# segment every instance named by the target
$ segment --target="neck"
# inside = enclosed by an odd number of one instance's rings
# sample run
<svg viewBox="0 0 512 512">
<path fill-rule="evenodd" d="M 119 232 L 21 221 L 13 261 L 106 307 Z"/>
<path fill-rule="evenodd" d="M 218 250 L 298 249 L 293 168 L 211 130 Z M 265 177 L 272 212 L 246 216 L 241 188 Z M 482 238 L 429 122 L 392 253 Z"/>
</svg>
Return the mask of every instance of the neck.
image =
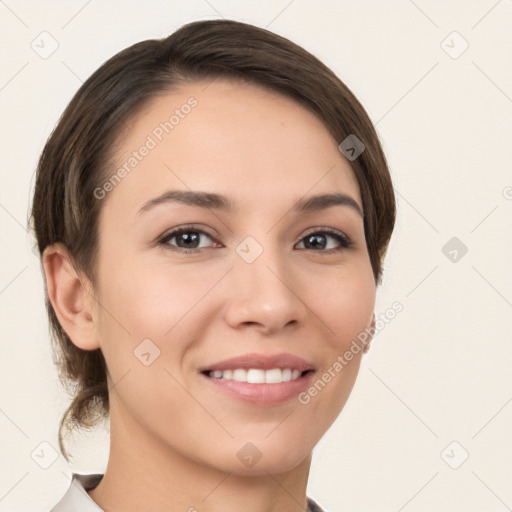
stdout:
<svg viewBox="0 0 512 512">
<path fill-rule="evenodd" d="M 191 459 L 178 452 L 143 428 L 130 416 L 111 404 L 110 451 L 108 463 L 104 476 L 96 488 L 87 493 L 105 511 L 137 512 L 141 510 L 150 510 L 154 512 L 233 512 L 297 512 L 298 507 L 307 511 L 306 490 L 311 460 L 311 454 L 291 470 L 277 474 L 265 472 L 256 476 L 241 475 L 234 472 L 226 472 Z"/>
</svg>

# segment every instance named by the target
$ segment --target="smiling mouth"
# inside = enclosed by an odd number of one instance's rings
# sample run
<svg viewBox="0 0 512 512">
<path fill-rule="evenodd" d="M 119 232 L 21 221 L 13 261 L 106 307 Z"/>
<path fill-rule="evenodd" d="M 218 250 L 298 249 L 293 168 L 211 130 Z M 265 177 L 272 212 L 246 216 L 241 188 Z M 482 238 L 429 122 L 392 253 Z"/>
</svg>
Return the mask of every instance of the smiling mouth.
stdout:
<svg viewBox="0 0 512 512">
<path fill-rule="evenodd" d="M 253 384 L 281 384 L 279 383 L 294 381 L 313 371 L 309 370 L 301 371 L 297 369 L 287 368 L 273 368 L 269 369 L 249 368 L 251 369 L 237 368 L 239 369 L 215 370 L 206 370 L 202 372 L 206 376 L 214 379 L 232 381 Z"/>
</svg>

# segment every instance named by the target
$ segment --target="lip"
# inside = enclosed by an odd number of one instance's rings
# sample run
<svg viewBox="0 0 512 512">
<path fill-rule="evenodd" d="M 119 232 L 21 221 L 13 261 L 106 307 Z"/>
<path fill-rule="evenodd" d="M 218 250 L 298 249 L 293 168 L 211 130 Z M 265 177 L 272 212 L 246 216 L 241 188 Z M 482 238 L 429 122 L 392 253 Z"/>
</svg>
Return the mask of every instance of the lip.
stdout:
<svg viewBox="0 0 512 512">
<path fill-rule="evenodd" d="M 239 401 L 258 406 L 276 406 L 284 403 L 294 398 L 309 386 L 315 372 L 313 364 L 299 357 L 289 354 L 266 355 L 254 353 L 228 359 L 206 366 L 200 370 L 200 375 L 208 385 L 213 385 L 213 389 Z M 240 382 L 233 380 L 215 378 L 208 376 L 206 372 L 217 370 L 234 370 L 239 368 L 247 369 L 256 368 L 267 370 L 274 368 L 284 369 L 289 368 L 301 371 L 302 375 L 295 380 L 272 384 L 268 383 L 254 383 Z"/>
<path fill-rule="evenodd" d="M 204 374 L 200 374 L 201 378 L 205 379 L 207 384 L 211 385 L 218 391 L 234 399 L 256 406 L 277 406 L 295 398 L 309 386 L 315 372 L 311 371 L 304 374 L 292 381 L 273 384 L 257 384 L 221 379 L 210 377 Z"/>
<path fill-rule="evenodd" d="M 302 372 L 315 369 L 313 364 L 300 357 L 287 353 L 268 355 L 256 353 L 249 353 L 221 361 L 204 367 L 199 370 L 201 372 L 219 370 L 234 370 L 239 368 L 247 370 L 253 368 L 268 370 L 274 368 L 285 369 L 287 368 L 296 369 Z"/>
</svg>

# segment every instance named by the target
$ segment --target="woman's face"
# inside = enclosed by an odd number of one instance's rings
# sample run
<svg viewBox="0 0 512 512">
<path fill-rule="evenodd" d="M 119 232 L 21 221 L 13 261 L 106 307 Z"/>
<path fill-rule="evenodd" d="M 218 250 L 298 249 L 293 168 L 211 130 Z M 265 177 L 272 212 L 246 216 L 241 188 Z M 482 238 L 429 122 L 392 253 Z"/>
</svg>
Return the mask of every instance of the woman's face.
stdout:
<svg viewBox="0 0 512 512">
<path fill-rule="evenodd" d="M 212 84 L 197 83 L 152 100 L 127 124 L 128 128 L 120 138 L 110 175 L 125 167 L 97 193 L 101 206 L 95 318 L 98 347 L 103 351 L 109 371 L 111 420 L 125 443 L 151 443 L 165 453 L 183 456 L 200 464 L 240 474 L 259 474 L 286 471 L 303 462 L 343 408 L 356 379 L 362 351 L 352 349 L 352 360 L 344 357 L 358 335 L 371 325 L 375 298 L 375 283 L 365 241 L 360 192 L 353 172 L 321 120 L 292 100 L 254 86 L 217 79 Z M 307 201 L 322 194 L 341 194 L 342 201 Z"/>
</svg>

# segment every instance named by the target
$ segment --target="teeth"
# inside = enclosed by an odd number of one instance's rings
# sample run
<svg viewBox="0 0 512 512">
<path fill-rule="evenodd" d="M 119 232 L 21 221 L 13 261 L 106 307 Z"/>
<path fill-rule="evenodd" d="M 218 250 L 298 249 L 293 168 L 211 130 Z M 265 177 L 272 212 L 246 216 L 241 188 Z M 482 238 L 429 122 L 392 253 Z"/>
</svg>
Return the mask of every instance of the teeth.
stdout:
<svg viewBox="0 0 512 512">
<path fill-rule="evenodd" d="M 302 372 L 300 370 L 287 368 L 285 369 L 274 368 L 274 369 L 265 370 L 261 369 L 240 369 L 219 371 L 221 370 L 210 371 L 208 375 L 211 377 L 219 379 L 234 380 L 239 382 L 256 383 L 254 384 L 267 383 L 278 383 L 285 382 L 299 378 Z"/>
<path fill-rule="evenodd" d="M 279 383 L 284 381 L 283 376 L 283 371 L 280 369 L 272 369 L 265 372 L 261 370 L 261 371 L 264 375 L 263 376 L 263 382 L 270 383 Z"/>
<path fill-rule="evenodd" d="M 247 382 L 252 383 L 265 383 L 266 381 L 266 373 L 264 370 L 256 369 L 249 369 L 247 372 Z"/>
<path fill-rule="evenodd" d="M 239 382 L 247 382 L 247 371 L 244 369 L 234 369 L 232 379 Z"/>
</svg>

